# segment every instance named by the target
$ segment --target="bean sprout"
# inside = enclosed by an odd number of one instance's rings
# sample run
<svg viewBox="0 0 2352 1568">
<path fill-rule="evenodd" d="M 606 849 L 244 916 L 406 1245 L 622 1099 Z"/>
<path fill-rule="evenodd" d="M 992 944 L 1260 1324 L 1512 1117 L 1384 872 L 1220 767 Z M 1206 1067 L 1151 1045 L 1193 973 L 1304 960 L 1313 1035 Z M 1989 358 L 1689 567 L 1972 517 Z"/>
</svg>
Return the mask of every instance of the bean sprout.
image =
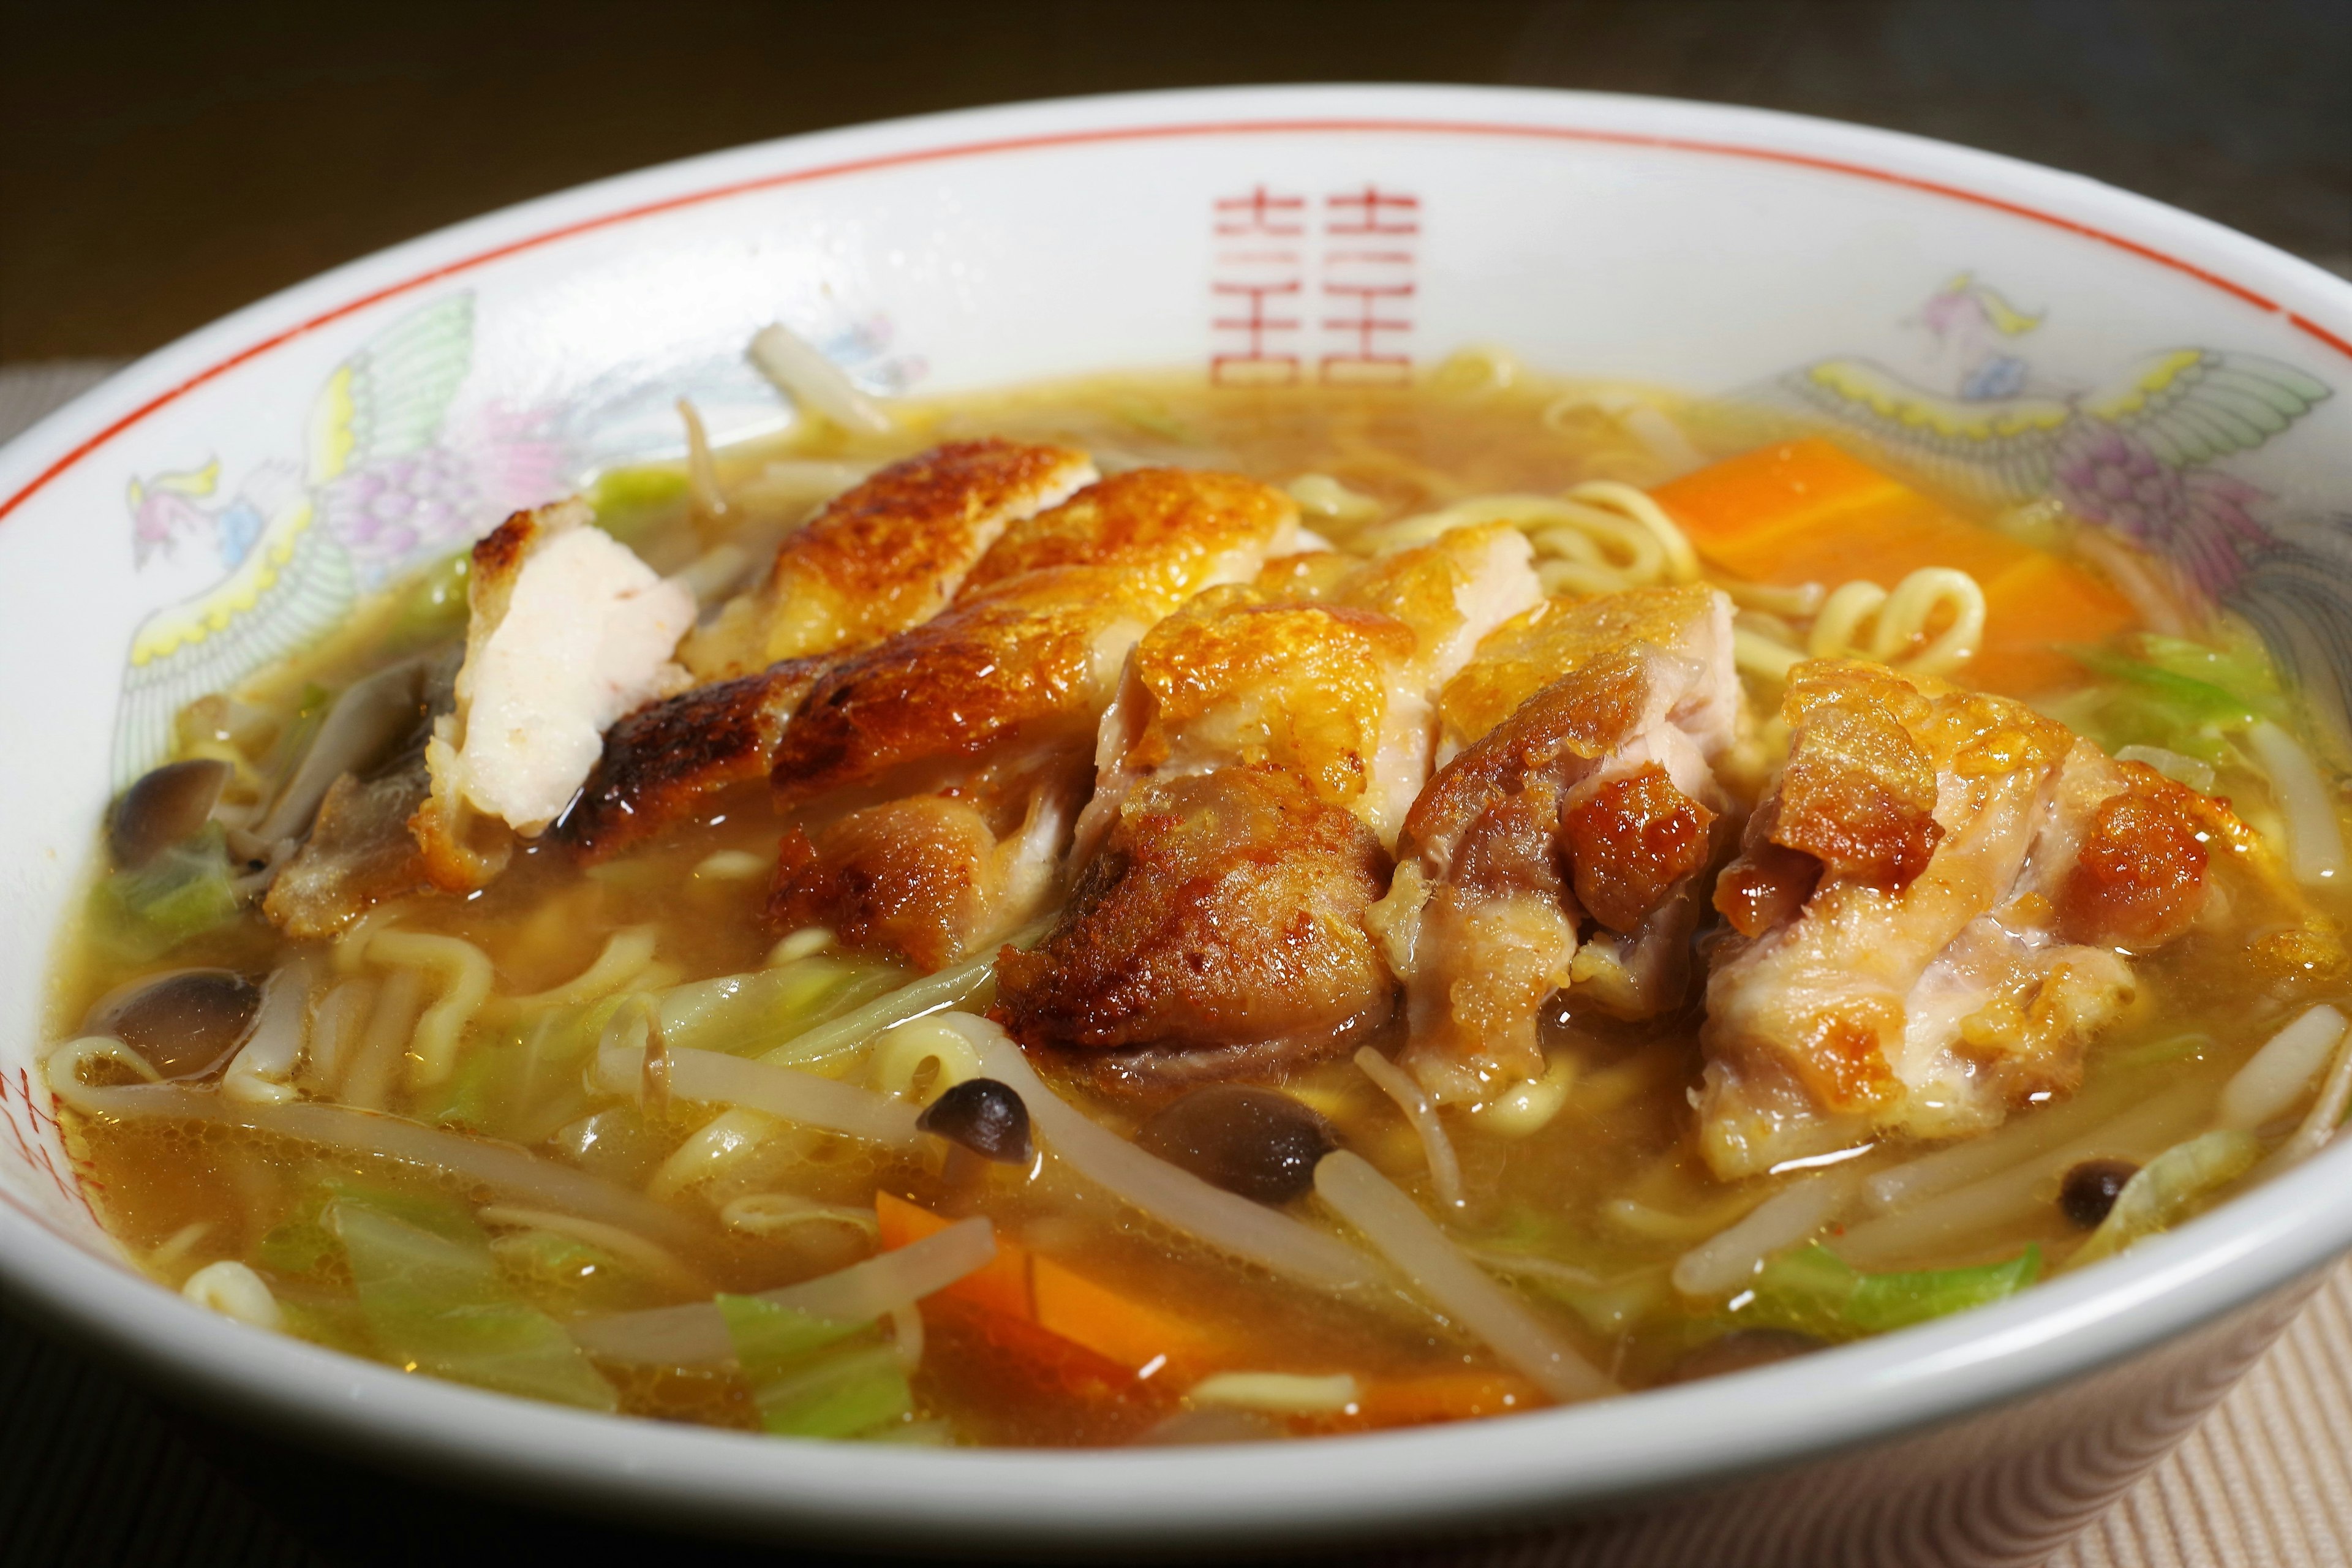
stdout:
<svg viewBox="0 0 2352 1568">
<path fill-rule="evenodd" d="M 251 1268 L 241 1262 L 223 1259 L 197 1270 L 183 1285 L 181 1294 L 191 1302 L 249 1326 L 274 1331 L 283 1331 L 284 1314 L 269 1288 Z"/>
<path fill-rule="evenodd" d="M 838 1323 L 862 1324 L 887 1315 L 893 1309 L 910 1305 L 986 1266 L 997 1254 L 992 1230 L 986 1218 L 973 1217 L 959 1221 L 927 1237 L 801 1284 L 759 1293 L 759 1300 Z M 610 1360 L 647 1365 L 686 1367 L 727 1363 L 734 1351 L 723 1320 L 715 1305 L 705 1301 L 584 1320 L 569 1326 L 575 1340 L 593 1354 Z"/>
<path fill-rule="evenodd" d="M 665 1248 L 627 1229 L 580 1216 L 545 1209 L 494 1205 L 478 1209 L 476 1217 L 485 1226 L 538 1230 L 575 1240 L 604 1250 L 664 1287 L 682 1294 L 708 1294 L 709 1283 Z"/>
<path fill-rule="evenodd" d="M 952 1020 L 973 1041 L 987 1076 L 1013 1089 L 1029 1110 L 1034 1127 L 1055 1155 L 1080 1174 L 1170 1227 L 1288 1279 L 1325 1290 L 1348 1291 L 1367 1288 L 1380 1277 L 1377 1267 L 1350 1246 L 1293 1217 L 1224 1191 L 1135 1145 L 1053 1093 L 998 1025 L 959 1014 Z"/>
<path fill-rule="evenodd" d="M 299 959 L 269 976 L 246 1039 L 224 1075 L 220 1091 L 226 1099 L 246 1103 L 279 1103 L 298 1098 L 291 1081 L 300 1062 L 305 1046 L 312 973 L 310 963 Z"/>
<path fill-rule="evenodd" d="M 694 509 L 707 518 L 716 519 L 725 517 L 729 507 L 719 483 L 717 466 L 704 421 L 689 398 L 679 397 L 676 405 L 684 424 L 688 447 L 686 470 L 688 492 Z"/>
<path fill-rule="evenodd" d="M 1192 1403 L 1276 1414 L 1306 1415 L 1341 1412 L 1354 1405 L 1360 1396 L 1361 1386 L 1352 1374 L 1305 1375 L 1293 1373 L 1254 1372 L 1223 1372 L 1207 1376 L 1185 1393 Z"/>
<path fill-rule="evenodd" d="M 744 1194 L 729 1201 L 719 1211 L 720 1223 L 730 1230 L 761 1237 L 782 1235 L 812 1225 L 843 1226 L 868 1240 L 879 1239 L 879 1221 L 873 1209 L 827 1204 L 784 1192 Z"/>
<path fill-rule="evenodd" d="M 2337 1046 L 2335 1058 L 2315 1101 L 2294 1132 L 2264 1163 L 2260 1175 L 2266 1178 L 2283 1173 L 2315 1154 L 2332 1141 L 2352 1107 L 2352 1034 L 2347 1034 Z"/>
<path fill-rule="evenodd" d="M 810 926 L 793 931 L 777 942 L 767 955 L 765 966 L 775 967 L 815 955 L 830 947 L 835 940 L 834 932 L 824 927 Z"/>
<path fill-rule="evenodd" d="M 772 859 L 743 850 L 725 849 L 712 852 L 696 865 L 691 874 L 698 881 L 742 881 L 756 879 L 765 874 L 772 865 Z"/>
<path fill-rule="evenodd" d="M 646 1189 L 649 1196 L 661 1200 L 674 1198 L 688 1188 L 714 1178 L 746 1157 L 783 1128 L 782 1121 L 751 1109 L 735 1108 L 723 1111 L 703 1125 L 668 1156 L 647 1181 Z"/>
<path fill-rule="evenodd" d="M 1433 1102 L 1419 1083 L 1370 1046 L 1360 1048 L 1353 1058 L 1360 1069 L 1397 1105 L 1412 1126 L 1423 1150 L 1434 1195 L 1444 1208 L 1460 1209 L 1465 1204 L 1458 1161 Z"/>
<path fill-rule="evenodd" d="M 2334 1006 L 2324 1005 L 2312 1007 L 2273 1035 L 2226 1083 L 2219 1099 L 2216 1120 L 2224 1128 L 2252 1131 L 2289 1111 L 2327 1065 L 2347 1027 L 2346 1016 Z"/>
<path fill-rule="evenodd" d="M 1339 1215 L 1366 1237 L 1434 1306 L 1484 1341 L 1500 1359 L 1531 1379 L 1557 1401 L 1590 1398 L 1620 1392 L 1614 1383 L 1581 1357 L 1516 1297 L 1481 1270 L 1412 1200 L 1359 1156 L 1341 1150 L 1320 1160 L 1314 1173 L 1317 1192 Z"/>
<path fill-rule="evenodd" d="M 2331 886 L 2346 868 L 2346 850 L 2330 788 L 2304 748 L 2275 722 L 2261 719 L 2248 729 L 2247 737 L 2270 778 L 2273 801 L 2284 820 L 2291 866 L 2297 880 L 2308 886 Z"/>
<path fill-rule="evenodd" d="M 1542 1077 L 1519 1082 L 1490 1100 L 1475 1107 L 1471 1113 L 1478 1126 L 1488 1132 L 1510 1139 L 1525 1138 L 1549 1123 L 1565 1104 L 1578 1076 L 1578 1064 L 1573 1056 L 1564 1051 L 1551 1053 Z"/>
<path fill-rule="evenodd" d="M 1771 1254 L 1807 1239 L 1840 1216 L 1857 1194 L 1859 1183 L 1853 1172 L 1834 1169 L 1793 1182 L 1734 1225 L 1683 1255 L 1673 1268 L 1672 1280 L 1677 1291 L 1692 1297 L 1725 1297 L 1743 1287 Z"/>
<path fill-rule="evenodd" d="M 847 376 L 817 349 L 778 322 L 762 329 L 752 338 L 748 353 L 755 367 L 798 405 L 856 434 L 887 435 L 896 427 L 894 419 L 877 403 L 856 388 Z"/>
</svg>

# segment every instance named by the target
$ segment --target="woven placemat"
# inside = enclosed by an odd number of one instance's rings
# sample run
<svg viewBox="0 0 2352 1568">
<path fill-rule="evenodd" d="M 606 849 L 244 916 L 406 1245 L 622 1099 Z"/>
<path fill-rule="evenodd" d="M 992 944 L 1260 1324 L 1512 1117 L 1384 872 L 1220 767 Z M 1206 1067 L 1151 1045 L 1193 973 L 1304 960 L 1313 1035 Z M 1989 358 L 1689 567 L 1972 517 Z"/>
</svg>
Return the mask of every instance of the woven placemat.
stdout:
<svg viewBox="0 0 2352 1568">
<path fill-rule="evenodd" d="M 274 1492 L 216 1465 L 202 1432 L 163 1416 L 106 1369 L 31 1331 L 0 1321 L 0 1452 L 27 1458 L 0 1466 L 0 1562 L 187 1568 L 199 1564 L 326 1564 L 337 1560 L 331 1527 L 281 1519 Z M 2352 1563 L 2352 1263 L 2337 1270 L 2283 1338 L 2186 1442 L 2053 1560 L 2050 1568 L 2331 1568 Z M 112 366 L 78 360 L 0 368 L 0 442 L 98 382 Z M 1509 1552 L 1513 1562 L 1535 1568 L 1545 1553 L 1522 1541 Z M 1491 1548 L 1465 1547 L 1464 1568 L 1489 1558 Z M 453 1542 L 457 1561 L 472 1559 Z"/>
</svg>

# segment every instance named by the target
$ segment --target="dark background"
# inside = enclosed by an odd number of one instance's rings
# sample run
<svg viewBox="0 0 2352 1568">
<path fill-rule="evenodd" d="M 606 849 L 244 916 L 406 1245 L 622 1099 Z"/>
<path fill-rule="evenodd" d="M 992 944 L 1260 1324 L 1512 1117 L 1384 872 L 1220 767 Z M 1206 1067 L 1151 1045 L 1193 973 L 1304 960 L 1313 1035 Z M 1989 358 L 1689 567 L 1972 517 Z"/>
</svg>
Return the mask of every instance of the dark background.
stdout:
<svg viewBox="0 0 2352 1568">
<path fill-rule="evenodd" d="M 101 0 L 0 0 L 0 361 L 133 355 L 313 272 L 432 227 L 581 181 L 743 142 L 883 117 L 1032 97 L 1228 82 L 1402 79 L 1588 88 L 1710 99 L 1832 116 L 1943 137 L 2085 173 L 2213 216 L 2336 269 L 2352 273 L 2352 0 L 1264 0 L 1248 3 L 780 3 L 776 0 L 415 0 L 397 7 L 300 0 L 165 5 Z"/>
<path fill-rule="evenodd" d="M 1239 81 L 1412 80 L 1571 87 L 1701 98 L 1831 116 L 1938 136 L 2077 171 L 2194 209 L 2352 277 L 2352 0 L 1258 0 L 1254 4 L 1112 5 L 1024 0 L 964 4 L 417 0 L 397 6 L 274 0 L 168 6 L 83 0 L 0 0 L 0 362 L 131 356 L 313 272 L 437 226 L 591 178 L 756 139 L 877 118 L 1023 98 Z M 614 1534 L 475 1508 L 215 1426 L 150 1398 L 30 1326 L 0 1324 L 0 1563 L 135 1564 L 600 1561 L 623 1543 Z M 658 1545 L 647 1558 L 747 1555 L 740 1548 Z"/>
</svg>

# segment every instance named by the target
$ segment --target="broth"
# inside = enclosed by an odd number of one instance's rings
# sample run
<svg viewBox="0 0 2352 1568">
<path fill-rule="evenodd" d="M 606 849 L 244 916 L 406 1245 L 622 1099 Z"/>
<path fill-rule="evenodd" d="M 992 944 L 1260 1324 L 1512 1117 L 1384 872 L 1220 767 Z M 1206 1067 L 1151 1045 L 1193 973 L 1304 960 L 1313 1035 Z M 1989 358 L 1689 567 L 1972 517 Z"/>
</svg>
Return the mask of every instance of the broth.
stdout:
<svg viewBox="0 0 2352 1568">
<path fill-rule="evenodd" d="M 380 906 L 332 942 L 294 943 L 249 906 L 175 942 L 125 939 L 104 898 L 65 943 L 50 1011 L 52 1038 L 83 1037 L 100 998 L 164 971 L 220 968 L 259 980 L 308 953 L 309 1050 L 276 1106 L 329 1100 L 505 1145 L 644 1194 L 674 1218 L 656 1236 L 615 1237 L 490 1179 L 320 1143 L 267 1110 L 194 1120 L 107 1109 L 142 1075 L 120 1055 L 89 1057 L 63 1112 L 85 1191 L 131 1259 L 173 1288 L 225 1261 L 249 1268 L 286 1332 L 394 1364 L 625 1414 L 788 1432 L 834 1432 L 806 1401 L 807 1354 L 768 1367 L 730 1308 L 735 1360 L 642 1363 L 575 1351 L 563 1331 L 579 1321 L 791 1287 L 908 1244 L 907 1203 L 942 1218 L 980 1214 L 1081 1305 L 1005 1312 L 962 1290 L 845 1338 L 913 1363 L 908 1394 L 857 1432 L 895 1440 L 1056 1446 L 1311 1434 L 1511 1411 L 1552 1400 L 1462 1313 L 1406 1288 L 1331 1293 L 1244 1263 L 1115 1197 L 1049 1148 L 1025 1163 L 981 1163 L 933 1138 L 893 1145 L 598 1079 L 597 1065 L 654 998 L 723 976 L 758 976 L 736 1015 L 660 1026 L 667 1046 L 778 1058 L 854 1086 L 884 1080 L 871 1032 L 793 1060 L 793 1045 L 920 980 L 907 962 L 803 940 L 768 920 L 769 879 L 788 826 L 762 782 L 726 790 L 655 838 L 586 865 L 551 836 L 520 842 L 507 871 L 469 898 L 419 892 Z M 2343 986 L 2339 893 L 2324 885 L 2211 920 L 2134 959 L 2129 999 L 2096 1036 L 2080 1086 L 2031 1093 L 1982 1142 L 1986 1164 L 1915 1203 L 1881 1204 L 1870 1181 L 1971 1143 L 1882 1132 L 1729 1181 L 1711 1171 L 1691 1106 L 1706 1066 L 1699 998 L 1631 1022 L 1566 988 L 1543 1009 L 1544 1079 L 1434 1110 L 1460 1167 L 1461 1204 L 1446 1205 L 1415 1122 L 1347 1052 L 1272 1076 L 1444 1228 L 1552 1339 L 1628 1391 L 1878 1331 L 2000 1295 L 2065 1264 L 2089 1236 L 2057 1201 L 2061 1176 L 2093 1153 L 2146 1164 L 2212 1128 L 2223 1087 L 2268 1038 Z M 661 573 L 681 572 L 731 538 L 758 561 L 852 471 L 981 434 L 1083 447 L 1107 470 L 1156 463 L 1224 470 L 1293 488 L 1315 529 L 1346 551 L 1398 521 L 1488 495 L 1553 496 L 1591 480 L 1655 487 L 1691 461 L 1679 445 L 1728 454 L 1754 441 L 1727 414 L 1643 390 L 1567 384 L 1473 355 L 1408 392 L 1237 391 L 1137 375 L 906 405 L 888 437 L 856 437 L 814 421 L 782 439 L 715 454 L 709 477 L 676 464 L 607 473 L 590 491 L 598 523 Z M 184 726 L 184 756 L 226 756 L 249 792 L 283 776 L 333 696 L 373 670 L 463 637 L 461 568 L 447 565 L 383 595 L 331 641 L 247 684 L 233 711 Z M 2158 748 L 2235 805 L 2255 855 L 2293 830 L 2242 729 L 2159 734 L 2179 690 L 2135 675 L 2180 653 L 2124 628 L 2115 656 L 2031 693 L 2034 706 L 2110 744 Z M 1732 1292 L 1678 1288 L 1677 1262 L 1807 1182 L 1864 1194 L 1775 1250 Z M 390 931 L 459 939 L 488 957 L 494 989 L 465 1022 L 449 1074 L 414 1088 L 419 1024 L 460 986 L 440 958 L 388 963 L 368 943 Z M 1722 771 L 1749 804 L 1778 765 L 1780 681 L 1743 665 L 1748 737 Z M 1054 1054 L 1038 1058 L 1055 1093 L 1126 1137 L 1176 1091 L 1111 1094 Z M 2278 685 L 2249 637 L 2215 624 L 2207 688 L 2270 703 Z M 2069 522 L 2037 512 L 1973 521 L 2068 557 Z M 566 987 L 646 936 L 651 952 L 610 986 Z M 2263 1153 L 2287 1141 L 2309 1090 L 2258 1129 Z M 1742 616 L 1766 641 L 1806 616 L 1783 606 Z M 1328 1235 L 1353 1234 L 1312 1197 L 1286 1212 Z M 1394 1055 L 1411 1026 L 1403 1011 L 1362 1041 Z M 2229 1192 L 2234 1173 L 2165 1208 L 2168 1219 Z M 341 1009 L 338 1060 L 320 1061 L 328 1008 Z M 986 978 L 952 1005 L 983 1014 L 996 996 Z M 937 1075 L 919 1063 L 904 1096 L 928 1100 Z"/>
</svg>

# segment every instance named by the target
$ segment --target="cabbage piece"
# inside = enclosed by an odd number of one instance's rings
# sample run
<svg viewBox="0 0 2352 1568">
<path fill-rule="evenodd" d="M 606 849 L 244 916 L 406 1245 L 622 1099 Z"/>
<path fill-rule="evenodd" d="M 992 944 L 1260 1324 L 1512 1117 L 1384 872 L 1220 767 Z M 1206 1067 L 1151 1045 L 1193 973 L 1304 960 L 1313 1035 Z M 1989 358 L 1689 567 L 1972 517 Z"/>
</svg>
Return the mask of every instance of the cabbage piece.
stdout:
<svg viewBox="0 0 2352 1568">
<path fill-rule="evenodd" d="M 739 1055 L 756 1055 L 789 1043 L 804 1033 L 905 984 L 905 973 L 895 966 L 824 953 L 766 969 L 685 984 L 659 994 L 658 1013 L 666 1045 Z"/>
<path fill-rule="evenodd" d="M 488 1242 L 470 1218 L 448 1205 L 403 1204 L 404 1216 L 385 1206 L 338 1198 L 326 1212 L 327 1224 L 342 1244 L 365 1320 L 383 1356 L 399 1365 L 490 1389 L 607 1412 L 619 1407 L 615 1393 L 552 1317 L 515 1299 L 504 1282 Z"/>
<path fill-rule="evenodd" d="M 90 900 L 90 930 L 103 945 L 126 961 L 143 963 L 163 955 L 193 937 L 236 917 L 241 908 L 222 825 L 212 821 L 185 840 L 159 853 L 143 867 L 112 872 L 93 889 Z"/>
<path fill-rule="evenodd" d="M 1738 1309 L 1740 1323 L 1784 1328 L 1835 1342 L 1885 1332 L 2003 1299 L 2038 1279 L 2042 1262 L 2039 1246 L 2030 1246 L 2016 1258 L 1993 1264 L 1929 1271 L 1865 1273 L 1856 1269 L 1825 1247 L 1817 1244 L 1769 1260 L 1752 1286 L 1752 1299 Z"/>
<path fill-rule="evenodd" d="M 777 1436 L 848 1439 L 903 1425 L 913 1414 L 914 1403 L 906 1370 L 896 1349 L 878 1341 L 870 1323 L 843 1323 L 751 1297 L 721 1294 L 715 1299 L 765 1431 Z"/>
<path fill-rule="evenodd" d="M 2176 676 L 2192 679 L 2225 692 L 2263 716 L 2279 721 L 2289 718 L 2289 706 L 2267 652 L 2257 638 L 2238 637 L 2228 648 L 2154 633 L 2139 633 L 2132 641 L 2142 662 Z"/>
<path fill-rule="evenodd" d="M 2170 1147 L 2152 1160 L 2128 1181 L 2104 1221 L 2068 1262 L 2069 1268 L 2112 1256 L 2190 1215 L 2213 1194 L 2249 1171 L 2262 1155 L 2262 1144 L 2252 1133 L 2236 1130 L 2218 1130 Z"/>
</svg>

